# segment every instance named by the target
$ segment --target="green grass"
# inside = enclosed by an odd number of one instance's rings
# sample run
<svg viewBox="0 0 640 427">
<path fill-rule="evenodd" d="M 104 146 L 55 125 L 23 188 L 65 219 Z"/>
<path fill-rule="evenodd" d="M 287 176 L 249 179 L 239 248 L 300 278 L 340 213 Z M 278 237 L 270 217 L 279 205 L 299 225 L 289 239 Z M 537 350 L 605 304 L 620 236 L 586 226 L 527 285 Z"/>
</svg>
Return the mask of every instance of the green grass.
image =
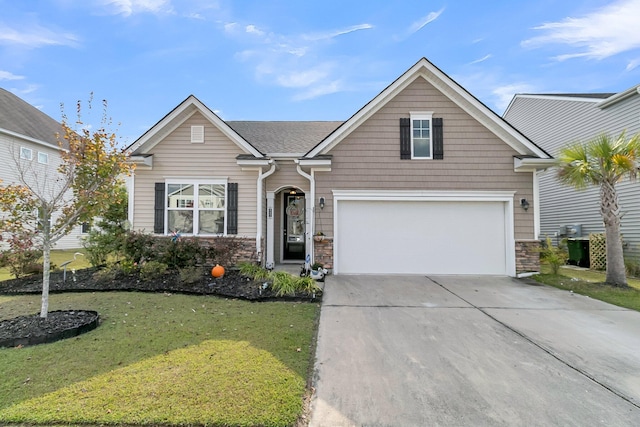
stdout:
<svg viewBox="0 0 640 427">
<path fill-rule="evenodd" d="M 59 268 L 62 263 L 72 260 L 72 262 L 67 266 L 68 271 L 72 269 L 80 269 L 87 268 L 91 266 L 84 255 L 82 256 L 79 255 L 74 258 L 74 254 L 77 252 L 84 254 L 85 250 L 83 249 L 71 249 L 69 250 L 55 250 L 51 251 L 51 263 Z M 0 281 L 6 280 L 15 278 L 11 273 L 10 275 L 9 269 L 5 267 L 6 268 L 0 268 Z"/>
<path fill-rule="evenodd" d="M 100 312 L 102 324 L 95 330 L 75 338 L 32 347 L 0 349 L 0 425 L 9 422 L 33 424 L 114 424 L 147 425 L 286 426 L 294 424 L 302 413 L 319 305 L 315 304 L 274 302 L 256 303 L 202 296 L 110 292 L 106 293 L 72 293 L 51 295 L 50 309 L 90 309 Z M 0 296 L 0 320 L 38 312 L 40 295 L 28 296 Z"/>
<path fill-rule="evenodd" d="M 630 288 L 619 288 L 603 284 L 606 275 L 602 272 L 598 272 L 590 270 L 574 269 L 566 267 L 561 267 L 560 274 L 556 275 L 550 274 L 550 267 L 543 265 L 541 274 L 534 276 L 536 281 L 558 288 L 570 291 L 622 307 L 640 311 L 640 280 L 633 278 L 628 279 Z"/>
</svg>

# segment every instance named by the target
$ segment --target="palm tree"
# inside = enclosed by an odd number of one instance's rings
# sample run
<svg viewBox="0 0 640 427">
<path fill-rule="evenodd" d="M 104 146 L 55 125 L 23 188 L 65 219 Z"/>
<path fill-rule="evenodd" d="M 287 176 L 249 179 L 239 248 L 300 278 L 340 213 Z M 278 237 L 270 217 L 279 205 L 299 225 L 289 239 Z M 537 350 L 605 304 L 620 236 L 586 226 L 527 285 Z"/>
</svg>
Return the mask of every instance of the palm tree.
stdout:
<svg viewBox="0 0 640 427">
<path fill-rule="evenodd" d="M 620 231 L 620 210 L 615 185 L 625 177 L 636 178 L 640 156 L 640 135 L 636 135 L 628 140 L 624 132 L 615 139 L 603 134 L 589 141 L 585 144 L 576 143 L 561 150 L 558 176 L 562 182 L 577 189 L 583 189 L 590 185 L 598 185 L 600 189 L 601 212 L 605 228 L 606 244 L 606 283 L 617 286 L 627 286 L 622 243 Z"/>
</svg>

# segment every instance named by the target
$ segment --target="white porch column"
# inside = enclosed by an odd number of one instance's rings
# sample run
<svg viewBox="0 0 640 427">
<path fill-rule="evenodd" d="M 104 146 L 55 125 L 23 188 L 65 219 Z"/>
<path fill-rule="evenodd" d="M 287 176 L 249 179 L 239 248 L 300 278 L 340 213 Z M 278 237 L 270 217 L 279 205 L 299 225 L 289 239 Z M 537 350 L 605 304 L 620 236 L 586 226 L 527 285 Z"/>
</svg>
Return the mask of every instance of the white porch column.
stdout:
<svg viewBox="0 0 640 427">
<path fill-rule="evenodd" d="M 275 241 L 274 236 L 274 229 L 275 231 L 274 223 L 275 209 L 274 211 L 275 201 L 275 194 L 273 191 L 269 191 L 265 194 L 267 195 L 266 212 L 266 217 L 267 221 L 266 228 L 266 263 L 265 267 L 269 269 L 273 268 L 275 265 L 274 251 L 275 251 L 274 245 Z"/>
<path fill-rule="evenodd" d="M 541 226 L 540 221 L 540 202 L 539 179 L 539 175 L 540 171 L 534 169 L 533 174 L 533 190 L 534 224 L 534 239 L 540 239 L 540 231 Z"/>
</svg>

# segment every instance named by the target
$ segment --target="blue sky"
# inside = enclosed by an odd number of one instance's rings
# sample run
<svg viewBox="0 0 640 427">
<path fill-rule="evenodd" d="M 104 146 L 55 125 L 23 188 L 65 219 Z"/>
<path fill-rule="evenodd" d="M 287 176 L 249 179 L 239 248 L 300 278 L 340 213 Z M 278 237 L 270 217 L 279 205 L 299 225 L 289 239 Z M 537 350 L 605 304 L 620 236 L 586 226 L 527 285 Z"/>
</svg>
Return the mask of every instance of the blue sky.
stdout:
<svg viewBox="0 0 640 427">
<path fill-rule="evenodd" d="M 618 92 L 640 83 L 640 33 L 637 22 L 640 12 L 640 0 L 504 0 L 342 1 L 149 0 L 0 0 L 0 85 L 60 121 L 60 103 L 73 118 L 76 101 L 94 93 L 95 99 L 106 99 L 123 145 L 133 141 L 192 93 L 225 120 L 345 120 L 424 56 L 500 115 L 515 93 Z"/>
</svg>

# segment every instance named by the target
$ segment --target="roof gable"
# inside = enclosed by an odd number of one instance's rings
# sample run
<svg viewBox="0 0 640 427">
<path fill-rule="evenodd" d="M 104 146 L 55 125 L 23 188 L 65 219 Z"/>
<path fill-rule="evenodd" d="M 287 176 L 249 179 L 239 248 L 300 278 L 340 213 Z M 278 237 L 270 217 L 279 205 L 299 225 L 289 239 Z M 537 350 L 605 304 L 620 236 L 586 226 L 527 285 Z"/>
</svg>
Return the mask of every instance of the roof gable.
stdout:
<svg viewBox="0 0 640 427">
<path fill-rule="evenodd" d="M 41 111 L 5 89 L 0 88 L 0 131 L 38 143 L 58 149 L 58 139 L 57 134 L 62 135 L 64 132 L 60 123 Z"/>
<path fill-rule="evenodd" d="M 456 82 L 425 58 L 423 58 L 413 66 L 357 112 L 330 135 L 306 154 L 307 158 L 326 154 L 369 118 L 414 81 L 419 78 L 423 78 L 467 113 L 496 135 L 503 141 L 514 149 L 519 155 L 534 156 L 542 158 L 552 157 L 472 95 Z"/>
<path fill-rule="evenodd" d="M 194 114 L 199 112 L 233 142 L 246 153 L 259 158 L 264 157 L 263 153 L 246 140 L 218 116 L 194 96 L 190 95 L 181 103 L 127 148 L 132 152 L 132 155 L 141 155 L 148 154 L 150 150 L 176 129 Z"/>
</svg>

